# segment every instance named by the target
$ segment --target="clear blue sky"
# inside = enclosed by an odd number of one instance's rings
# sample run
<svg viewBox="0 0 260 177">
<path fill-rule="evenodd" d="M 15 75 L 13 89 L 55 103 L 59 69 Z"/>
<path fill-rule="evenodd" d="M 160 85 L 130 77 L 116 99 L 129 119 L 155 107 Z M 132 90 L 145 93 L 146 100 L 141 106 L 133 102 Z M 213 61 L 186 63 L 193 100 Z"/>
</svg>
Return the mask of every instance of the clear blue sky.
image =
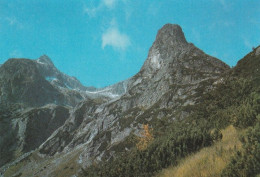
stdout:
<svg viewBox="0 0 260 177">
<path fill-rule="evenodd" d="M 168 22 L 181 25 L 188 41 L 193 43 L 205 52 L 222 60 L 232 67 L 255 46 L 260 45 L 260 0 L 254 0 L 0 0 L 0 63 L 4 63 L 10 57 L 21 57 L 35 59 L 44 54 L 48 55 L 62 72 L 77 77 L 84 85 L 101 87 L 112 84 L 132 76 L 139 71 L 148 54 L 148 51 L 154 40 L 158 29 Z"/>
</svg>

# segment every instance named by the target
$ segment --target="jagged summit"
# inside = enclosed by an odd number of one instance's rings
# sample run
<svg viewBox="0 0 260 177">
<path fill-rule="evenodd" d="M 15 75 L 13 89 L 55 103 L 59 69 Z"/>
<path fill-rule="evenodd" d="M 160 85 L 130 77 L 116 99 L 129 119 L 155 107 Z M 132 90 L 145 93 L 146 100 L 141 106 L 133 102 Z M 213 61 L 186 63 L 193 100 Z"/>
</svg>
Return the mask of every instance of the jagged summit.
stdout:
<svg viewBox="0 0 260 177">
<path fill-rule="evenodd" d="M 156 39 L 153 44 L 149 51 L 148 57 L 143 66 L 141 70 L 144 76 L 150 77 L 155 74 L 158 74 L 158 70 L 162 73 L 169 73 L 174 69 L 176 72 L 180 70 L 180 68 L 192 68 L 197 70 L 201 72 L 214 72 L 218 70 L 219 73 L 224 71 L 229 68 L 226 64 L 219 60 L 206 54 L 191 43 L 188 43 L 185 38 L 185 36 L 180 26 L 176 24 L 166 24 L 160 29 L 159 29 L 157 34 Z"/>
<path fill-rule="evenodd" d="M 43 54 L 40 58 L 39 56 L 39 59 L 36 60 L 37 62 L 41 64 L 45 64 L 49 65 L 54 66 L 53 62 L 51 60 L 48 56 L 44 54 L 44 56 Z"/>
<path fill-rule="evenodd" d="M 162 43 L 179 44 L 177 45 L 183 44 L 187 44 L 187 42 L 181 27 L 179 25 L 175 24 L 166 24 L 159 30 L 156 37 L 156 41 L 155 42 Z"/>
</svg>

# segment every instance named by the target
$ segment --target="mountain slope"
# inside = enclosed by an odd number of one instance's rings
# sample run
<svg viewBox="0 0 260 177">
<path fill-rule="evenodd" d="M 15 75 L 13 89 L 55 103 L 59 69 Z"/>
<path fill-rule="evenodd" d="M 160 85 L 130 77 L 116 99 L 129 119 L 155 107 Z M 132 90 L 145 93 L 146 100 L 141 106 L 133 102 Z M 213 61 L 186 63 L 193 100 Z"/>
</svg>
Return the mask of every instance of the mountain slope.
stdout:
<svg viewBox="0 0 260 177">
<path fill-rule="evenodd" d="M 36 64 L 39 71 L 44 78 L 49 81 L 54 85 L 66 88 L 66 87 L 69 88 L 83 91 L 87 89 L 91 89 L 84 86 L 74 77 L 69 76 L 61 72 L 56 68 L 51 60 L 48 56 L 44 55 L 39 58 L 39 59 L 33 61 L 36 63 Z"/>
<path fill-rule="evenodd" d="M 154 124 L 153 131 L 154 140 L 150 142 L 145 149 L 138 149 L 138 147 L 124 153 L 118 155 L 118 157 L 107 162 L 103 161 L 98 165 L 94 164 L 84 170 L 83 176 L 125 176 L 152 176 L 162 169 L 171 166 L 175 166 L 179 164 L 183 158 L 201 149 L 201 153 L 193 155 L 202 159 L 195 159 L 199 164 L 194 167 L 202 168 L 206 166 L 204 169 L 191 169 L 194 164 L 187 161 L 185 165 L 192 165 L 190 170 L 170 173 L 170 176 L 194 175 L 195 174 L 205 176 L 215 176 L 216 174 L 227 177 L 232 176 L 254 176 L 260 173 L 259 162 L 260 156 L 259 152 L 260 142 L 259 138 L 260 116 L 260 83 L 256 82 L 260 75 L 258 71 L 259 66 L 260 55 L 256 55 L 256 49 L 241 60 L 236 67 L 227 72 L 221 79 L 214 83 L 215 88 L 206 93 L 200 97 L 196 104 L 185 108 L 193 111 L 187 118 L 178 120 L 170 123 L 168 119 L 163 119 Z M 222 137 L 220 129 L 224 129 L 230 125 L 236 128 L 235 132 L 240 132 L 241 136 L 240 143 L 237 138 L 233 145 L 227 147 L 219 141 Z M 200 154 L 210 148 L 203 148 L 210 145 L 218 147 L 220 143 L 223 149 L 217 150 L 218 156 L 212 159 L 211 154 Z M 215 171 L 209 169 L 213 166 L 220 168 Z M 242 144 L 242 149 L 234 146 L 234 144 Z M 248 64 L 246 67 L 239 65 L 244 62 Z M 246 68 L 253 64 L 257 64 L 253 68 Z M 222 159 L 226 163 L 218 164 Z M 145 141 L 137 141 L 137 145 L 141 142 Z M 226 141 L 224 134 L 223 141 Z M 233 140 L 237 135 L 233 135 Z M 191 175 L 191 171 L 195 171 Z M 244 73 L 251 73 L 245 75 Z M 229 155 L 225 157 L 228 152 Z"/>
<path fill-rule="evenodd" d="M 77 134 L 72 138 L 70 142 L 62 143 L 64 147 L 72 148 L 79 144 L 78 139 L 90 137 L 87 141 L 91 141 L 92 145 L 97 146 L 90 140 L 102 132 L 106 132 L 112 136 L 107 143 L 111 145 L 122 140 L 129 135 L 131 131 L 140 129 L 139 123 L 147 121 L 143 110 L 147 110 L 156 103 L 157 108 L 170 109 L 175 108 L 176 111 L 183 101 L 186 104 L 193 104 L 198 96 L 194 94 L 202 81 L 207 85 L 219 76 L 223 72 L 229 69 L 227 65 L 216 59 L 205 54 L 191 44 L 187 43 L 180 27 L 176 25 L 167 24 L 158 33 L 156 40 L 149 52 L 148 58 L 139 73 L 128 80 L 128 92 L 118 100 L 106 103 L 97 107 L 92 108 L 77 108 L 83 111 L 85 121 L 89 116 L 93 121 L 83 122 L 76 130 Z M 47 153 L 54 150 L 47 142 L 42 146 L 41 151 Z M 59 136 L 53 137 L 51 141 L 60 140 L 64 137 L 60 134 Z M 154 58 L 158 55 L 156 62 L 160 63 L 160 68 L 157 68 L 159 65 L 154 66 Z M 72 114 L 70 123 L 75 122 L 72 120 L 77 119 L 77 115 Z M 123 120 L 128 121 L 128 124 L 124 125 L 117 124 Z M 86 129 L 91 123 L 97 129 Z M 158 110 L 156 117 L 160 114 L 165 114 L 165 111 Z M 63 129 L 69 129 L 68 124 L 64 124 Z M 95 153 L 104 155 L 104 152 L 97 151 Z M 163 44 L 161 43 L 165 38 L 169 40 Z M 74 134 L 74 128 L 69 134 Z M 153 51 L 158 49 L 158 53 Z"/>
<path fill-rule="evenodd" d="M 100 89 L 97 89 L 93 87 L 85 87 L 74 77 L 69 76 L 59 71 L 54 65 L 48 56 L 44 55 L 37 60 L 21 59 L 10 59 L 6 62 L 0 67 L 0 103 L 21 103 L 26 105 L 35 107 L 40 106 L 51 103 L 54 103 L 58 105 L 65 105 L 74 106 L 81 101 L 87 98 L 97 98 L 102 96 L 107 98 L 112 99 L 119 97 L 124 93 L 126 89 L 124 83 L 128 81 L 116 83 L 115 85 Z"/>
<path fill-rule="evenodd" d="M 106 101 L 120 97 L 125 91 L 125 82 L 121 82 L 117 84 L 101 89 L 92 88 L 83 86 L 76 78 L 67 75 L 61 72 L 55 67 L 50 58 L 45 55 L 36 60 L 24 59 L 10 59 L 0 67 L 0 128 L 1 133 L 0 140 L 0 153 L 1 151 L 0 167 L 7 163 L 28 152 L 37 148 L 58 128 L 62 125 L 69 116 L 69 111 L 77 104 L 81 101 L 95 98 Z"/>
<path fill-rule="evenodd" d="M 66 123 L 52 134 L 45 143 L 40 146 L 39 151 L 32 154 L 48 157 L 49 161 L 53 165 L 41 170 L 35 167 L 30 172 L 26 171 L 27 175 L 36 171 L 41 176 L 48 175 L 53 177 L 62 161 L 76 153 L 78 154 L 71 163 L 75 163 L 80 166 L 85 167 L 97 162 L 103 161 L 113 158 L 116 153 L 126 151 L 133 146 L 133 144 L 125 145 L 127 137 L 131 137 L 132 133 L 140 136 L 142 129 L 142 124 L 149 124 L 152 126 L 158 121 L 163 118 L 167 118 L 170 122 L 176 119 L 181 119 L 186 117 L 191 113 L 189 109 L 184 109 L 190 105 L 194 105 L 201 97 L 205 93 L 214 88 L 212 84 L 218 80 L 225 72 L 229 70 L 228 66 L 219 60 L 206 54 L 192 44 L 187 42 L 181 29 L 178 25 L 167 24 L 159 30 L 155 41 L 149 52 L 148 57 L 139 73 L 127 80 L 126 93 L 117 99 L 106 101 L 102 99 L 94 99 L 84 101 L 75 107 Z M 47 161 L 36 161 L 42 165 Z M 36 162 L 29 162 L 28 165 L 32 165 Z M 57 158 L 61 160 L 57 164 Z"/>
<path fill-rule="evenodd" d="M 38 147 L 58 128 L 62 125 L 69 116 L 69 108 L 61 106 L 53 105 L 45 105 L 47 106 L 32 109 L 25 108 L 20 105 L 1 105 L 0 113 L 1 117 L 0 122 L 0 135 L 1 133 L 0 142 L 0 150 L 1 154 L 0 165 L 1 166 L 12 160 L 17 158 L 24 153 L 31 151 Z"/>
<path fill-rule="evenodd" d="M 37 69 L 35 63 L 30 60 L 26 59 L 10 59 L 0 67 L 0 88 L 1 92 L 0 95 L 0 99 L 1 103 L 24 103 L 30 106 L 38 106 L 57 101 L 59 103 L 63 101 L 63 96 L 51 85 L 41 75 Z"/>
<path fill-rule="evenodd" d="M 220 132 L 224 135 L 223 136 L 222 140 L 209 147 L 206 147 L 200 150 L 199 152 L 192 154 L 186 158 L 185 158 L 176 166 L 170 167 L 163 170 L 155 177 L 174 177 L 172 176 L 181 177 L 187 177 L 202 176 L 206 177 L 217 176 L 221 176 L 221 172 L 227 165 L 231 158 L 235 154 L 235 150 L 241 149 L 241 143 L 238 136 L 239 135 L 238 131 L 232 126 L 230 126 Z"/>
<path fill-rule="evenodd" d="M 34 60 L 37 65 L 37 67 L 42 76 L 48 81 L 56 88 L 65 93 L 74 92 L 76 91 L 80 93 L 81 99 L 82 100 L 89 97 L 89 98 L 93 98 L 106 97 L 112 99 L 120 97 L 120 96 L 126 92 L 126 90 L 127 80 L 123 81 L 120 82 L 113 85 L 98 89 L 99 88 L 90 87 L 86 87 L 84 86 L 74 77 L 69 76 L 59 71 L 54 65 L 48 56 L 44 55 L 39 58 L 40 59 Z"/>
<path fill-rule="evenodd" d="M 31 106 L 35 107 L 40 106 L 51 103 L 55 103 L 59 105 L 69 105 L 73 106 L 85 98 L 79 92 L 72 90 L 66 89 L 62 89 L 51 83 L 45 78 L 44 72 L 40 69 L 37 63 L 32 60 L 26 59 L 10 59 L 0 67 L 0 99 L 1 103 L 21 103 L 27 106 Z"/>
<path fill-rule="evenodd" d="M 258 158 L 257 153 L 250 157 L 250 155 L 245 153 L 246 149 L 242 148 L 255 148 L 254 145 L 248 145 L 246 139 L 251 136 L 250 129 L 255 129 L 253 133 L 258 133 L 257 128 L 259 131 L 259 117 L 257 121 L 256 115 L 260 113 L 259 105 L 257 102 L 250 107 L 247 100 L 252 99 L 252 95 L 259 103 L 260 99 L 260 84 L 259 80 L 260 74 L 259 75 L 260 61 L 260 45 L 242 59 L 241 59 L 228 75 L 230 81 L 237 82 L 241 82 L 241 80 L 246 80 L 251 84 L 244 85 L 244 91 L 242 86 L 234 88 L 233 92 L 241 92 L 238 94 L 244 97 L 244 98 L 235 97 L 241 102 L 241 106 L 232 106 L 233 114 L 228 113 L 226 119 L 232 120 L 230 123 L 240 127 L 233 128 L 233 125 L 227 127 L 223 132 L 223 137 L 222 141 L 218 142 L 211 147 L 202 149 L 201 151 L 186 158 L 177 166 L 168 168 L 159 173 L 158 176 L 195 176 L 202 176 L 254 176 L 260 173 L 259 169 L 257 171 L 254 165 L 249 163 L 253 159 L 255 164 L 260 162 L 252 158 L 253 157 Z M 255 145 L 260 145 L 260 141 L 254 139 Z M 227 90 L 228 83 L 224 88 L 222 84 L 221 90 Z M 248 161 L 246 162 L 240 159 L 245 157 Z M 233 104 L 235 105 L 238 103 L 233 99 Z M 249 125 L 245 122 L 252 122 Z M 234 119 L 231 117 L 239 117 Z M 240 138 L 237 138 L 239 134 Z"/>
</svg>

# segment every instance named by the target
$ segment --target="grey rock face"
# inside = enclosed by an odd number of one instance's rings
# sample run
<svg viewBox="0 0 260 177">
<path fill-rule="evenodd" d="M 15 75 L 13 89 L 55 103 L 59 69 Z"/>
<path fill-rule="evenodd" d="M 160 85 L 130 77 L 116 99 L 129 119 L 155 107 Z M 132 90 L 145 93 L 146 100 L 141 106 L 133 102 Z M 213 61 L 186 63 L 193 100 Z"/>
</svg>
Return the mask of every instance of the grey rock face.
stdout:
<svg viewBox="0 0 260 177">
<path fill-rule="evenodd" d="M 47 103 L 57 102 L 61 104 L 64 99 L 61 93 L 46 81 L 41 75 L 37 69 L 35 63 L 30 60 L 26 59 L 10 59 L 2 65 L 0 69 L 0 103 L 22 103 L 26 104 L 30 106 L 39 106 L 43 105 Z"/>
<path fill-rule="evenodd" d="M 103 89 L 89 88 L 84 86 L 75 78 L 62 73 L 55 67 L 50 58 L 45 55 L 36 60 L 22 59 L 10 59 L 0 67 L 0 151 L 1 153 L 0 166 L 15 159 L 24 153 L 35 149 L 49 137 L 56 129 L 62 125 L 69 116 L 69 108 L 65 106 L 74 106 L 80 102 L 80 101 L 92 99 L 107 101 L 121 96 L 125 91 L 125 81 Z"/>
<path fill-rule="evenodd" d="M 194 104 L 201 95 L 213 87 L 212 84 L 220 77 L 223 72 L 230 70 L 228 66 L 219 60 L 206 54 L 192 44 L 187 42 L 179 25 L 166 24 L 158 33 L 155 41 L 149 51 L 148 57 L 139 73 L 138 73 L 127 81 L 126 93 L 117 99 L 106 101 L 100 101 L 96 104 L 97 100 L 86 101 L 80 104 L 75 108 L 70 117 L 63 126 L 58 129 L 40 148 L 40 152 L 47 155 L 54 155 L 63 152 L 67 154 L 71 153 L 74 149 L 81 148 L 81 153 L 79 157 L 79 162 L 83 167 L 92 164 L 93 161 L 105 160 L 111 158 L 117 152 L 125 149 L 118 149 L 118 145 L 133 132 L 138 135 L 141 127 L 143 123 L 148 123 L 156 119 L 167 117 L 173 120 L 177 117 L 181 118 L 185 118 L 190 112 L 181 111 L 183 107 Z"/>
<path fill-rule="evenodd" d="M 21 105 L 15 104 L 11 104 L 7 105 L 5 104 L 1 104 L 0 111 L 0 135 L 0 153 L 1 151 L 0 166 L 1 166 L 15 159 L 24 153 L 35 149 L 41 145 L 56 129 L 63 125 L 65 121 L 69 116 L 69 108 L 61 106 L 51 105 L 47 105 L 43 107 L 37 108 L 26 108 Z"/>
<path fill-rule="evenodd" d="M 229 69 L 229 67 L 221 61 L 206 54 L 191 43 L 187 43 L 180 26 L 168 24 L 159 30 L 155 41 L 149 51 L 148 57 L 140 71 L 140 72 L 129 81 L 129 94 L 134 93 L 140 93 L 140 90 L 143 90 L 142 95 L 137 98 L 140 100 L 135 100 L 135 104 L 140 104 L 143 106 L 150 106 L 157 101 L 165 93 L 170 91 L 170 85 L 175 86 L 176 89 L 179 86 L 197 85 L 202 81 L 217 77 L 222 73 Z"/>
<path fill-rule="evenodd" d="M 256 50 L 255 54 L 256 56 L 260 55 L 260 48 L 259 46 Z"/>
<path fill-rule="evenodd" d="M 39 71 L 44 78 L 48 81 L 57 89 L 65 95 L 69 95 L 70 97 L 71 93 L 75 97 L 76 92 L 78 95 L 78 99 L 77 103 L 82 100 L 88 98 L 93 98 L 106 97 L 112 99 L 119 97 L 123 94 L 124 94 L 126 89 L 125 86 L 127 81 L 123 81 L 110 86 L 104 88 L 98 89 L 94 87 L 88 87 L 84 86 L 74 77 L 69 76 L 59 71 L 54 65 L 49 57 L 45 55 L 44 55 L 39 58 L 40 59 L 35 60 L 35 62 Z"/>
<path fill-rule="evenodd" d="M 34 60 L 39 71 L 43 77 L 53 85 L 70 89 L 81 90 L 83 91 L 87 89 L 88 88 L 84 86 L 74 77 L 69 76 L 61 72 L 56 68 L 51 60 L 48 56 L 44 55 L 39 58 L 40 59 Z"/>
<path fill-rule="evenodd" d="M 0 103 L 22 103 L 34 107 L 41 106 L 52 103 L 59 105 L 67 105 L 74 106 L 81 101 L 89 97 L 93 98 L 97 98 L 101 96 L 106 97 L 113 99 L 119 97 L 124 93 L 126 84 L 122 84 L 126 82 L 126 81 L 101 89 L 92 88 L 83 86 L 78 80 L 74 77 L 69 76 L 61 72 L 55 67 L 50 58 L 45 55 L 36 60 L 22 59 L 10 59 L 6 62 L 0 68 Z"/>
<path fill-rule="evenodd" d="M 124 80 L 126 81 L 122 81 L 110 86 L 109 86 L 99 89 L 86 90 L 85 92 L 89 98 L 95 99 L 96 98 L 105 97 L 113 99 L 117 99 L 118 98 L 124 94 L 125 94 L 127 90 L 127 86 L 128 80 Z"/>
</svg>

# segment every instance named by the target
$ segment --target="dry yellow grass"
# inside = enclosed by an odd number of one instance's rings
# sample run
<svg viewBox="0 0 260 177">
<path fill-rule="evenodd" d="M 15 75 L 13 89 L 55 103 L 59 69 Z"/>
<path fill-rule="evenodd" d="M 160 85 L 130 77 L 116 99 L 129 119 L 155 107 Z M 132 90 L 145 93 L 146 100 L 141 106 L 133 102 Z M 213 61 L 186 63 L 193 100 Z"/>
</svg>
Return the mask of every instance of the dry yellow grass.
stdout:
<svg viewBox="0 0 260 177">
<path fill-rule="evenodd" d="M 221 172 L 226 166 L 229 162 L 234 152 L 234 148 L 241 149 L 241 144 L 238 138 L 238 133 L 232 125 L 222 131 L 223 137 L 221 141 L 217 142 L 212 146 L 203 149 L 197 153 L 191 155 L 183 160 L 179 165 L 175 167 L 171 167 L 162 171 L 157 177 L 216 177 L 220 176 Z"/>
</svg>

